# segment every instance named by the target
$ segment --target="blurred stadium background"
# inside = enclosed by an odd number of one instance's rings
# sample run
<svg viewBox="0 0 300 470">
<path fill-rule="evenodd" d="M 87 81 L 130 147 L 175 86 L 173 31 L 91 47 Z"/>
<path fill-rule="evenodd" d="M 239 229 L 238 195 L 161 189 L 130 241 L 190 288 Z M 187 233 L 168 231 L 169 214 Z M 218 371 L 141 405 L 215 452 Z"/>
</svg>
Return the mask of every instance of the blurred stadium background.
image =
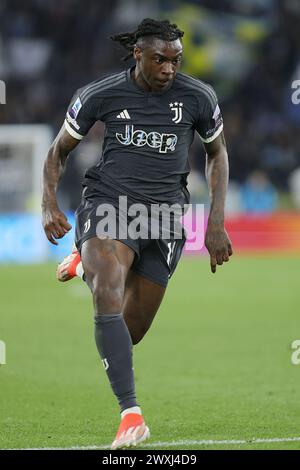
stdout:
<svg viewBox="0 0 300 470">
<path fill-rule="evenodd" d="M 60 258 L 70 242 L 69 238 L 54 251 L 47 244 L 32 215 L 39 210 L 41 165 L 48 145 L 62 124 L 67 106 L 75 90 L 104 73 L 118 71 L 123 65 L 120 60 L 124 53 L 108 38 L 112 32 L 136 28 L 136 24 L 145 16 L 170 17 L 185 31 L 183 70 L 210 83 L 216 88 L 224 116 L 226 136 L 230 158 L 231 180 L 227 204 L 228 224 L 236 249 L 285 250 L 300 250 L 298 211 L 300 207 L 300 107 L 292 103 L 292 83 L 299 74 L 299 51 L 298 30 L 300 15 L 300 7 L 297 1 L 258 0 L 196 1 L 181 2 L 163 0 L 150 2 L 127 0 L 98 1 L 88 0 L 83 3 L 75 0 L 51 1 L 30 0 L 26 2 L 3 0 L 0 7 L 0 77 L 6 84 L 6 104 L 0 106 L 0 218 L 1 236 L 0 261 L 42 261 L 52 257 Z M 103 137 L 103 128 L 99 123 L 70 159 L 59 192 L 60 206 L 71 214 L 80 202 L 82 174 L 98 157 Z M 205 159 L 200 139 L 196 137 L 191 153 L 192 172 L 189 181 L 190 191 L 194 202 L 208 202 L 207 190 L 203 172 Z M 13 233 L 19 234 L 17 243 Z M 248 222 L 245 228 L 244 213 Z M 20 238 L 20 226 L 23 234 Z"/>
<path fill-rule="evenodd" d="M 231 173 L 227 204 L 227 227 L 235 248 L 235 258 L 210 281 L 207 258 L 188 257 L 183 261 L 170 285 L 169 295 L 151 334 L 137 350 L 137 369 L 143 377 L 138 386 L 144 397 L 148 414 L 162 402 L 166 411 L 174 399 L 181 408 L 185 425 L 171 419 L 156 440 L 209 438 L 296 437 L 299 409 L 295 402 L 300 370 L 290 363 L 291 342 L 299 337 L 300 171 L 300 106 L 292 103 L 292 82 L 300 77 L 299 0 L 202 0 L 197 1 L 155 0 L 84 0 L 0 0 L 0 79 L 6 83 L 6 103 L 0 104 L 0 254 L 1 304 L 0 337 L 8 346 L 8 365 L 0 369 L 0 395 L 6 405 L 0 413 L 5 432 L 0 435 L 0 447 L 46 446 L 51 441 L 56 446 L 110 442 L 115 428 L 112 410 L 116 411 L 105 378 L 101 379 L 102 395 L 109 404 L 99 408 L 104 429 L 114 426 L 100 438 L 92 405 L 98 401 L 99 366 L 92 342 L 90 319 L 81 310 L 92 310 L 88 294 L 79 281 L 67 287 L 55 284 L 55 262 L 69 252 L 73 236 L 72 232 L 55 248 L 47 242 L 40 225 L 41 168 L 50 142 L 61 126 L 67 106 L 75 90 L 104 73 L 121 70 L 123 52 L 109 38 L 111 33 L 133 29 L 144 17 L 169 18 L 185 30 L 183 71 L 212 84 L 217 92 L 224 118 Z M 70 158 L 59 188 L 60 207 L 71 217 L 80 200 L 82 173 L 98 158 L 103 137 L 103 125 L 97 124 Z M 209 204 L 204 174 L 205 157 L 200 141 L 197 137 L 191 149 L 189 186 L 193 201 Z M 161 392 L 169 395 L 173 386 L 182 394 L 162 400 L 155 386 L 157 378 L 154 368 L 144 376 L 142 368 L 153 360 L 148 349 L 155 350 L 155 366 L 168 380 Z M 199 357 L 199 371 L 193 363 L 184 374 L 185 361 L 168 336 L 170 324 L 176 341 L 186 340 L 186 356 Z M 183 329 L 181 311 L 187 304 L 192 312 L 193 331 Z M 76 383 L 78 395 L 69 396 L 71 383 Z M 186 383 L 192 410 L 186 410 Z M 70 345 L 64 343 L 71 321 Z M 200 362 L 210 349 L 210 354 L 204 365 Z M 194 444 L 182 444 L 183 448 L 199 448 Z M 84 384 L 89 386 L 87 405 Z M 168 364 L 171 356 L 178 367 Z M 218 430 L 211 424 L 214 418 L 218 424 Z M 299 449 L 299 441 L 289 445 Z M 52 351 L 55 342 L 59 351 Z M 173 377 L 182 377 L 178 384 Z M 84 340 L 78 330 L 84 331 Z M 218 363 L 219 354 L 224 362 Z"/>
</svg>

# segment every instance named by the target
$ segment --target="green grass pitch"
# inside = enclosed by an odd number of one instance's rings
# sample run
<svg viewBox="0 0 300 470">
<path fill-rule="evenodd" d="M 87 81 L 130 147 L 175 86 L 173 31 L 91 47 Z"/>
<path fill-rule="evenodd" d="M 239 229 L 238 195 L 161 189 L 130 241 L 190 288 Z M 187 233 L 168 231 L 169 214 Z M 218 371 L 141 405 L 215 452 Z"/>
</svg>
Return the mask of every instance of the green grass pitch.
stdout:
<svg viewBox="0 0 300 470">
<path fill-rule="evenodd" d="M 279 258 L 235 257 L 214 275 L 210 273 L 208 259 L 183 259 L 170 283 L 163 303 L 150 331 L 134 351 L 137 394 L 152 435 L 145 449 L 300 449 L 300 442 L 251 443 L 252 439 L 300 438 L 300 404 L 299 400 L 300 366 L 291 364 L 292 342 L 300 337 L 300 295 L 299 258 Z M 0 367 L 0 448 L 28 448 L 109 446 L 113 439 L 119 423 L 118 407 L 110 389 L 94 343 L 92 303 L 88 288 L 78 279 L 60 285 L 55 279 L 55 265 L 37 266 L 1 266 L 0 271 L 1 299 L 0 339 L 6 342 L 7 364 Z M 246 444 L 200 443 L 209 440 L 214 441 L 247 440 Z"/>
</svg>

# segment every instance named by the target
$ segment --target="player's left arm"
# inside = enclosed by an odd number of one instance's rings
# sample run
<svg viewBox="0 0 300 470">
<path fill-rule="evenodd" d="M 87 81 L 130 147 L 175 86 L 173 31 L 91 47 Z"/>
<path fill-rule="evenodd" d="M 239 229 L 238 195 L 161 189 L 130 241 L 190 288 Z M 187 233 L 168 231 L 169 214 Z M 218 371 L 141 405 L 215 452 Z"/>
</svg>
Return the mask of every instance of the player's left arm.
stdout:
<svg viewBox="0 0 300 470">
<path fill-rule="evenodd" d="M 228 261 L 233 252 L 230 240 L 224 226 L 225 218 L 225 201 L 228 183 L 229 172 L 228 159 L 226 144 L 223 132 L 211 142 L 204 143 L 206 154 L 206 176 L 209 188 L 211 204 L 210 211 L 205 239 L 205 245 L 210 255 L 211 272 L 215 274 L 217 265 L 221 265 Z"/>
</svg>

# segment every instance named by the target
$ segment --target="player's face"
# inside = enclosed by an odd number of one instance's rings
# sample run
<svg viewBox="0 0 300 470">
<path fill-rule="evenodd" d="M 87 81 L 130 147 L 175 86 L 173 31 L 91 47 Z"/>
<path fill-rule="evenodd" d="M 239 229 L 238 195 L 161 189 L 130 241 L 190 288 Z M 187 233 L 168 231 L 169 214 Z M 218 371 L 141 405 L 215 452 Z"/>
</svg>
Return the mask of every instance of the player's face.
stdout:
<svg viewBox="0 0 300 470">
<path fill-rule="evenodd" d="M 182 57 L 182 44 L 179 39 L 169 42 L 157 39 L 142 48 L 136 48 L 135 55 L 138 71 L 142 79 L 149 90 L 156 91 L 162 91 L 170 85 L 172 80 L 174 79 L 181 63 Z"/>
</svg>

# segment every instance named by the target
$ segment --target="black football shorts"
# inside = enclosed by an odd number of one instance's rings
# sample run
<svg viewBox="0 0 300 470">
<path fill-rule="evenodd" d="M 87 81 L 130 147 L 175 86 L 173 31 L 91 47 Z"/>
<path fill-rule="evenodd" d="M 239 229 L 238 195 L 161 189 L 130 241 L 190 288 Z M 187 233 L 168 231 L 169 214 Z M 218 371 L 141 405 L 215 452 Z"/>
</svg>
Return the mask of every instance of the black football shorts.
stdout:
<svg viewBox="0 0 300 470">
<path fill-rule="evenodd" d="M 171 231 L 168 237 L 155 239 L 134 238 L 128 235 L 124 239 L 124 235 L 120 238 L 118 234 L 109 237 L 120 241 L 130 247 L 135 253 L 135 257 L 131 269 L 136 273 L 155 283 L 166 287 L 169 279 L 174 272 L 181 255 L 186 239 L 183 227 L 181 237 L 177 239 Z M 103 218 L 99 214 L 98 205 L 109 204 L 115 207 L 117 223 L 121 218 L 119 213 L 118 198 L 111 194 L 92 195 L 88 195 L 88 191 L 84 190 L 81 203 L 76 212 L 76 230 L 75 243 L 80 253 L 84 241 L 88 239 L 99 236 L 98 224 Z M 131 219 L 127 217 L 126 224 Z"/>
</svg>

